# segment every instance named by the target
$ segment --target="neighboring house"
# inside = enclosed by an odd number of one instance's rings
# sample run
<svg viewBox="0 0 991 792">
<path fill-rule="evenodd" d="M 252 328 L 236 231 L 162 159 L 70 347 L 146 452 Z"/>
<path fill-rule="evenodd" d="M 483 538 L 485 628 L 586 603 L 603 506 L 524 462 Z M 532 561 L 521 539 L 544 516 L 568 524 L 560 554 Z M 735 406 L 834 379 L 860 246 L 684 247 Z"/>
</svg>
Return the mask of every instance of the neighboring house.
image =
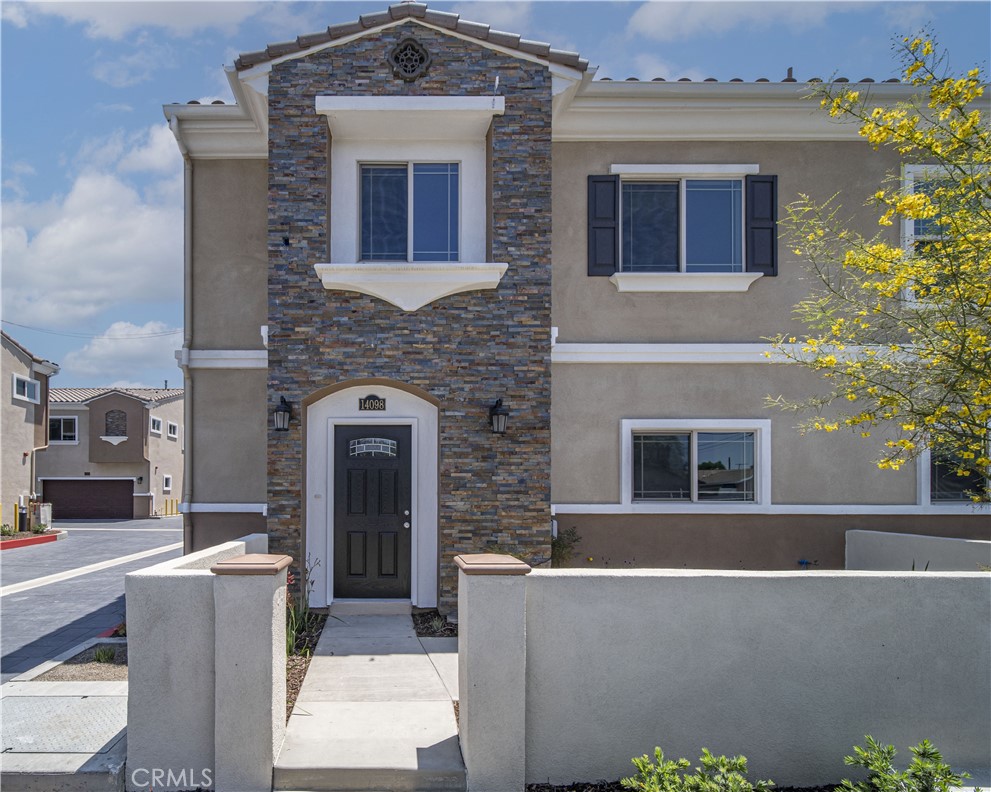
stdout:
<svg viewBox="0 0 991 792">
<path fill-rule="evenodd" d="M 36 452 L 47 447 L 47 427 L 49 379 L 59 373 L 59 365 L 37 357 L 4 332 L 0 331 L 2 340 L 2 455 L 0 470 L 0 522 L 14 525 L 14 510 L 20 506 L 28 507 L 28 501 L 35 496 L 34 479 Z"/>
<path fill-rule="evenodd" d="M 553 522 L 581 533 L 579 565 L 799 568 L 799 561 L 841 568 L 845 529 L 857 527 L 987 538 L 988 516 L 964 501 L 931 504 L 927 465 L 884 473 L 872 463 L 878 448 L 846 433 L 799 436 L 793 416 L 764 408 L 766 394 L 804 395 L 818 383 L 808 371 L 767 361 L 765 337 L 799 331 L 791 310 L 809 288 L 807 267 L 778 242 L 777 216 L 802 191 L 826 197 L 841 189 L 855 208 L 900 164 L 887 152 L 874 153 L 850 126 L 832 123 L 805 100 L 797 82 L 597 82 L 583 58 L 411 2 L 241 57 L 228 71 L 237 105 L 167 105 L 164 110 L 187 164 L 187 340 L 178 355 L 190 394 L 186 520 L 187 552 L 255 530 L 268 531 L 273 552 L 284 552 L 313 568 L 314 605 L 351 597 L 395 598 L 450 609 L 456 597 L 455 554 L 496 549 L 540 561 L 549 557 Z M 904 99 L 911 89 L 898 83 L 869 86 L 878 100 Z"/>
<path fill-rule="evenodd" d="M 184 393 L 183 389 L 110 388 L 55 388 L 51 390 L 47 450 L 38 457 L 37 474 L 44 501 L 52 503 L 54 519 L 92 519 L 139 518 L 164 513 L 166 500 L 181 498 L 184 467 Z"/>
</svg>

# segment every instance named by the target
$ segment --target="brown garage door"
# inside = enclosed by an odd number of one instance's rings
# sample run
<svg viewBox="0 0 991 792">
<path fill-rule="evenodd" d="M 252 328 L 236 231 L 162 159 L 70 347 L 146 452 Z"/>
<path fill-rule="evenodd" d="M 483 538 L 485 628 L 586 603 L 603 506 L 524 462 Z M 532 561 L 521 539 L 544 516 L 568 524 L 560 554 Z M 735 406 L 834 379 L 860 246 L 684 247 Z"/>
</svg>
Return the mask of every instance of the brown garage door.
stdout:
<svg viewBox="0 0 991 792">
<path fill-rule="evenodd" d="M 44 480 L 43 498 L 45 502 L 52 503 L 52 519 L 133 519 L 133 480 L 116 480 L 94 479 L 92 480 Z"/>
</svg>

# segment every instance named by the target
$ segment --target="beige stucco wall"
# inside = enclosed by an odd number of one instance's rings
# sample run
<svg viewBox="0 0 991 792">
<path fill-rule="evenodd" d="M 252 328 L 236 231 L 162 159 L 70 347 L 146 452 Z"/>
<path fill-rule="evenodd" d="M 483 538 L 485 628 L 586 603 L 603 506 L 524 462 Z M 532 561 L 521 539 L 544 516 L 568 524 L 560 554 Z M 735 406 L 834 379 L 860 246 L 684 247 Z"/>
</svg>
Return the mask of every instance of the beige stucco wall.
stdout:
<svg viewBox="0 0 991 792">
<path fill-rule="evenodd" d="M 265 160 L 195 160 L 193 167 L 193 203 L 192 207 L 193 261 L 192 331 L 196 349 L 257 349 L 263 346 L 259 328 L 267 323 L 267 164 Z"/>
<path fill-rule="evenodd" d="M 897 172 L 897 162 L 890 154 L 873 152 L 862 142 L 678 142 L 652 143 L 555 143 L 553 147 L 553 284 L 552 323 L 559 328 L 560 342 L 680 342 L 757 341 L 781 333 L 793 333 L 799 329 L 791 315 L 792 307 L 804 297 L 810 285 L 805 264 L 797 260 L 783 240 L 779 244 L 779 276 L 761 278 L 745 293 L 699 294 L 620 294 L 608 278 L 587 276 L 587 175 L 607 175 L 611 164 L 759 164 L 761 174 L 778 175 L 779 213 L 803 191 L 823 201 L 841 189 L 849 214 L 861 213 L 865 223 L 858 228 L 873 234 L 876 230 L 862 206 L 890 171 Z M 892 241 L 897 240 L 897 228 L 888 232 Z"/>
<path fill-rule="evenodd" d="M 193 461 L 193 497 L 195 503 L 264 503 L 266 499 L 266 453 L 268 413 L 265 399 L 267 374 L 264 370 L 239 370 L 195 369 L 192 394 L 191 415 L 195 457 Z"/>
<path fill-rule="evenodd" d="M 620 499 L 620 420 L 626 418 L 681 418 L 771 419 L 771 466 L 762 472 L 772 476 L 771 500 L 776 504 L 914 504 L 916 500 L 916 473 L 914 465 L 897 472 L 879 470 L 873 462 L 879 451 L 877 440 L 866 440 L 848 431 L 799 435 L 794 414 L 763 407 L 765 396 L 783 394 L 796 398 L 815 391 L 819 382 L 812 373 L 800 368 L 771 363 L 719 365 L 554 364 L 552 382 L 552 499 L 554 503 L 618 503 Z"/>
<path fill-rule="evenodd" d="M 164 510 L 164 499 L 181 499 L 184 468 L 183 450 L 186 429 L 184 415 L 184 399 L 177 399 L 149 409 L 149 420 L 152 416 L 162 419 L 162 435 L 148 433 L 148 462 L 149 476 L 139 489 L 150 492 L 154 497 L 154 509 L 160 513 Z M 179 428 L 178 438 L 172 439 L 168 437 L 167 426 L 170 421 L 177 424 Z M 172 476 L 172 485 L 170 494 L 163 491 L 163 477 L 167 474 Z"/>
<path fill-rule="evenodd" d="M 138 464 L 147 459 L 148 425 L 147 413 L 143 403 L 138 399 L 114 393 L 110 393 L 87 403 L 90 420 L 88 427 L 89 445 L 89 461 L 95 463 L 127 463 Z M 114 410 L 121 410 L 127 415 L 126 440 L 115 445 L 101 439 L 107 433 L 106 414 Z"/>
<path fill-rule="evenodd" d="M 0 479 L 0 522 L 13 524 L 14 507 L 18 497 L 32 495 L 32 462 L 36 449 L 44 446 L 47 438 L 47 421 L 46 417 L 48 377 L 38 374 L 32 374 L 32 360 L 3 337 L 2 344 L 2 372 L 0 386 L 2 425 Z M 13 398 L 13 377 L 15 373 L 24 377 L 37 380 L 41 383 L 39 405 Z"/>
</svg>

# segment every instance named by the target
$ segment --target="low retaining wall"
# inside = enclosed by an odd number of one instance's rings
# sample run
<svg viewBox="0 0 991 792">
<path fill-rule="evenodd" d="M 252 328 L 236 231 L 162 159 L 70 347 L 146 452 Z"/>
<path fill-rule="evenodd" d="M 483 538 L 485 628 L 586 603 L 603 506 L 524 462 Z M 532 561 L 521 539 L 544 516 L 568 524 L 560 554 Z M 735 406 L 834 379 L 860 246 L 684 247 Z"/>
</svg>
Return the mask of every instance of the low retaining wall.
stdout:
<svg viewBox="0 0 991 792">
<path fill-rule="evenodd" d="M 128 574 L 125 579 L 129 664 L 127 789 L 162 791 L 198 787 L 245 791 L 270 788 L 272 761 L 284 735 L 285 685 L 285 596 L 286 574 L 284 566 L 259 573 L 235 564 L 246 554 L 264 554 L 267 550 L 267 535 L 254 534 Z"/>
<path fill-rule="evenodd" d="M 849 570 L 930 571 L 978 571 L 991 566 L 991 541 L 948 538 L 932 536 L 859 530 L 848 530 L 846 534 L 846 559 L 845 568 Z"/>
<path fill-rule="evenodd" d="M 703 745 L 718 753 L 747 755 L 753 777 L 771 778 L 780 785 L 807 786 L 838 782 L 847 772 L 842 759 L 867 733 L 896 745 L 907 762 L 908 748 L 926 737 L 934 741 L 954 768 L 982 772 L 991 766 L 991 608 L 991 576 L 985 573 L 767 572 L 676 570 L 543 570 L 517 576 L 472 572 L 470 555 L 460 574 L 461 738 L 471 792 L 523 790 L 523 783 L 566 783 L 632 775 L 631 757 L 661 746 L 667 756 L 696 760 Z M 489 761 L 488 744 L 502 747 L 497 761 Z"/>
</svg>

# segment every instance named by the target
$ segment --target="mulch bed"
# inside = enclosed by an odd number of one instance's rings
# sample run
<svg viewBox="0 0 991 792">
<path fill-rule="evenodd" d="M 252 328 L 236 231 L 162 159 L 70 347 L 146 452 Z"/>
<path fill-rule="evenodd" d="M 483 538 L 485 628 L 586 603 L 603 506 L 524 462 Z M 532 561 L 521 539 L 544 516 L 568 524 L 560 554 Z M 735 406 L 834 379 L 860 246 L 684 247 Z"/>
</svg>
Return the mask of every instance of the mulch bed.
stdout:
<svg viewBox="0 0 991 792">
<path fill-rule="evenodd" d="M 11 535 L 0 535 L 0 542 L 18 539 L 22 539 L 43 536 L 54 535 L 61 532 L 57 529 L 50 529 L 43 532 L 38 533 L 27 531 L 20 531 Z"/>
<path fill-rule="evenodd" d="M 418 637 L 457 637 L 458 633 L 457 624 L 449 622 L 445 617 L 440 615 L 436 608 L 429 609 L 414 610 L 412 614 L 413 623 Z"/>
<path fill-rule="evenodd" d="M 286 675 L 287 679 L 286 717 L 288 721 L 304 680 L 312 654 L 314 651 L 327 619 L 327 615 L 310 612 L 309 621 L 306 629 L 297 633 L 297 638 L 293 653 L 287 657 Z"/>
</svg>

